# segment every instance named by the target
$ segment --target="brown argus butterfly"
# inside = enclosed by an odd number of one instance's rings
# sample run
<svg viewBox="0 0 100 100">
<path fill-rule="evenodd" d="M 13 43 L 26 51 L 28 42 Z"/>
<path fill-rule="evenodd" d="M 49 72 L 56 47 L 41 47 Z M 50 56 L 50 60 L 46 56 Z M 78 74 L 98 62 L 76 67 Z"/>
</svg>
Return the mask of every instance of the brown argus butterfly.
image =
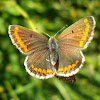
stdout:
<svg viewBox="0 0 100 100">
<path fill-rule="evenodd" d="M 51 36 L 49 40 L 48 39 L 47 37 L 34 31 L 28 29 L 18 25 L 10 25 L 9 28 L 9 35 L 12 41 L 12 42 L 19 50 L 21 52 L 27 56 L 24 63 L 26 70 L 31 76 L 41 79 L 45 79 L 50 78 L 56 76 L 59 78 L 62 77 L 62 78 L 66 78 L 74 76 L 79 70 L 82 66 L 82 65 L 85 60 L 85 59 L 82 52 L 88 45 L 91 41 L 93 37 L 94 33 L 95 24 L 96 24 L 93 16 L 87 16 L 89 17 L 85 17 L 76 22 L 67 28 L 59 35 L 57 39 L 55 39 L 55 36 Z"/>
</svg>

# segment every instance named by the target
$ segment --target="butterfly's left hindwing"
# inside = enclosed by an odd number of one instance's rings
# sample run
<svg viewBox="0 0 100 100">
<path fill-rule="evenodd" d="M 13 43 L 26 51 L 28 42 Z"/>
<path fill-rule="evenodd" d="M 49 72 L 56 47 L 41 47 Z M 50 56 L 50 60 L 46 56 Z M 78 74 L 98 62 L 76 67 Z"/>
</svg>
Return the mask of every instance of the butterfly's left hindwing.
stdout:
<svg viewBox="0 0 100 100">
<path fill-rule="evenodd" d="M 27 72 L 32 76 L 36 77 L 40 79 L 45 79 L 53 77 L 55 74 L 55 69 L 53 65 L 51 64 L 49 55 L 49 51 L 45 49 L 40 51 L 39 50 L 33 53 L 26 57 L 24 64 Z"/>
</svg>

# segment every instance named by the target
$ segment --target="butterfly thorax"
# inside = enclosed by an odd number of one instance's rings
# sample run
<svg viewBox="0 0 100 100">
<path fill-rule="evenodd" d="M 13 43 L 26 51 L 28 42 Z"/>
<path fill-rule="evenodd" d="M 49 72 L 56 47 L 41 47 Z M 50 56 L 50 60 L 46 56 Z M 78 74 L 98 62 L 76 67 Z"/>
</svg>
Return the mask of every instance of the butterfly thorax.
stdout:
<svg viewBox="0 0 100 100">
<path fill-rule="evenodd" d="M 55 65 L 57 61 L 58 57 L 58 49 L 57 40 L 52 36 L 51 36 L 48 42 L 49 47 L 50 59 L 52 65 Z"/>
</svg>

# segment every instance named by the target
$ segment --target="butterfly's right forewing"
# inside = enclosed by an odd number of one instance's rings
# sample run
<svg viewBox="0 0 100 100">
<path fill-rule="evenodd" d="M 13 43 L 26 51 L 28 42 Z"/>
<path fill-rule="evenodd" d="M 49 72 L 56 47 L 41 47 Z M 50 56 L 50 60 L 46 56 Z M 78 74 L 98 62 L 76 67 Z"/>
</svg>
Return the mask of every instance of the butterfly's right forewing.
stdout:
<svg viewBox="0 0 100 100">
<path fill-rule="evenodd" d="M 58 37 L 57 39 L 58 41 L 59 46 L 64 46 L 76 48 L 82 49 L 81 50 L 86 48 L 91 41 L 92 39 L 93 38 L 95 25 L 96 23 L 93 16 L 87 16 L 89 17 L 85 17 L 76 22 L 63 31 Z"/>
</svg>

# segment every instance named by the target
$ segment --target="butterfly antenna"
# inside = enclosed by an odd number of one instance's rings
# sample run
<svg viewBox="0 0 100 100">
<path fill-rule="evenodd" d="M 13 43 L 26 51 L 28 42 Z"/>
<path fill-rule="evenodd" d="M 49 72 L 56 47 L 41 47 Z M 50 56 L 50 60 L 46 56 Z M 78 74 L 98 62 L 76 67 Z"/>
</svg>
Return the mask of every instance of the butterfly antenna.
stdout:
<svg viewBox="0 0 100 100">
<path fill-rule="evenodd" d="M 37 28 L 35 29 L 41 32 L 50 37 L 52 37 L 50 35 L 42 31 Z"/>
<path fill-rule="evenodd" d="M 67 26 L 69 25 L 66 25 L 58 31 L 54 36 L 54 37 L 61 31 Z"/>
</svg>

